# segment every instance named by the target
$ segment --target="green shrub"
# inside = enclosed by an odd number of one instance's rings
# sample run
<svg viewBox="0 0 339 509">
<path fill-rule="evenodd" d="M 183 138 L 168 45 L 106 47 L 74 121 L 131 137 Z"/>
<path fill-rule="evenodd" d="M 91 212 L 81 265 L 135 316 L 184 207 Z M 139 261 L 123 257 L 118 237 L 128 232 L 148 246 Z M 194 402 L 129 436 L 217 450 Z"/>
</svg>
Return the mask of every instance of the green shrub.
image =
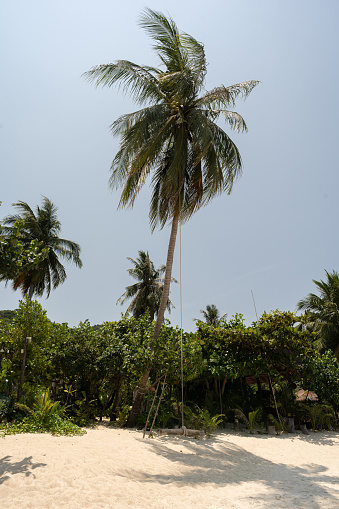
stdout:
<svg viewBox="0 0 339 509">
<path fill-rule="evenodd" d="M 324 428 L 330 429 L 328 428 L 335 423 L 335 415 L 332 407 L 328 405 L 313 404 L 309 404 L 305 403 L 302 406 L 311 422 L 313 431 L 321 430 Z"/>
<path fill-rule="evenodd" d="M 193 411 L 190 407 L 184 407 L 185 423 L 186 427 L 195 429 L 204 430 L 209 437 L 218 427 L 218 426 L 222 421 L 223 414 L 220 414 L 212 416 L 207 409 L 202 409 L 196 405 L 195 406 Z"/>
<path fill-rule="evenodd" d="M 23 420 L 19 422 L 3 424 L 0 424 L 0 434 L 5 435 L 11 435 L 19 433 L 50 433 L 54 435 L 67 435 L 71 436 L 76 435 L 82 435 L 87 432 L 70 421 L 56 414 L 45 417 L 43 421 L 36 414 L 32 414 L 31 416 L 23 418 Z"/>
<path fill-rule="evenodd" d="M 249 412 L 247 417 L 243 410 L 239 407 L 238 407 L 234 409 L 235 416 L 244 423 L 249 430 L 250 433 L 253 434 L 255 424 L 261 419 L 262 413 L 262 408 L 258 408 L 255 410 Z"/>
<path fill-rule="evenodd" d="M 53 402 L 50 397 L 50 392 L 48 388 L 45 392 L 41 392 L 37 397 L 34 406 L 34 410 L 33 414 L 37 419 L 39 421 L 44 422 L 54 415 L 61 415 L 64 413 L 64 409 L 61 407 L 59 402 Z"/>
</svg>

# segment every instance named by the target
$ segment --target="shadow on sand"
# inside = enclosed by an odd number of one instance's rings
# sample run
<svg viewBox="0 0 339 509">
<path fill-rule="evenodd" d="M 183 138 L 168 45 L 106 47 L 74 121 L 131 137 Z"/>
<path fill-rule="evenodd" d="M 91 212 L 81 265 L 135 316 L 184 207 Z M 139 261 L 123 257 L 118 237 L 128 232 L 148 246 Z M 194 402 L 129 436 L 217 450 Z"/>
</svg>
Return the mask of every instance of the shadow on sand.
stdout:
<svg viewBox="0 0 339 509">
<path fill-rule="evenodd" d="M 162 474 L 144 476 L 146 472 L 130 471 L 129 475 L 142 482 L 163 484 L 174 483 L 178 486 L 201 486 L 209 484 L 220 486 L 229 484 L 238 485 L 245 483 L 258 482 L 271 490 L 265 495 L 265 506 L 275 508 L 280 498 L 285 507 L 308 507 L 314 509 L 325 507 L 339 507 L 339 500 L 333 492 L 339 484 L 339 476 L 326 475 L 327 468 L 322 465 L 313 464 L 310 457 L 310 462 L 302 467 L 295 467 L 282 463 L 275 463 L 249 452 L 233 443 L 224 441 L 221 434 L 206 440 L 197 440 L 180 437 L 166 437 L 159 440 L 147 440 L 147 446 L 155 453 L 177 464 L 177 474 L 166 475 Z M 327 445 L 334 445 L 334 440 L 323 434 L 313 434 L 304 438 L 309 442 Z M 263 449 L 269 447 L 269 441 L 275 438 L 264 436 L 255 436 L 253 440 L 261 440 Z M 263 498 L 254 492 L 251 496 L 249 502 L 256 504 Z M 182 444 L 182 450 L 176 451 L 171 448 L 173 441 L 177 444 Z M 330 489 L 323 484 L 331 485 Z M 187 467 L 191 467 L 188 472 Z"/>
<path fill-rule="evenodd" d="M 31 475 L 35 476 L 32 471 L 37 468 L 42 467 L 47 465 L 43 463 L 32 463 L 32 456 L 27 457 L 20 461 L 15 462 L 11 462 L 11 456 L 6 456 L 0 459 L 0 485 L 4 483 L 10 477 L 8 474 L 12 475 L 17 474 L 23 474 L 27 477 Z"/>
</svg>

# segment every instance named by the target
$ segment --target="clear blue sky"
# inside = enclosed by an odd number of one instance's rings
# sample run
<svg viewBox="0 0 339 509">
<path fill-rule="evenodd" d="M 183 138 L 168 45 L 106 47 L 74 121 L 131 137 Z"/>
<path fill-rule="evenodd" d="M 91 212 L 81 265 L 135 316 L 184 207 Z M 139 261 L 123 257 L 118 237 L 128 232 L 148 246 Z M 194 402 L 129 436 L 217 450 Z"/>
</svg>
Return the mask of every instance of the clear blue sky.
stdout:
<svg viewBox="0 0 339 509">
<path fill-rule="evenodd" d="M 111 137 L 109 126 L 118 116 L 135 108 L 130 99 L 117 89 L 97 89 L 83 80 L 80 76 L 94 65 L 126 58 L 140 64 L 158 65 L 149 40 L 137 23 L 141 10 L 146 6 L 171 14 L 179 28 L 204 43 L 208 62 L 207 89 L 253 79 L 262 81 L 245 102 L 239 101 L 235 109 L 245 117 L 249 130 L 248 134 L 232 135 L 243 157 L 243 174 L 230 196 L 221 196 L 194 216 L 182 229 L 183 313 L 185 330 L 195 329 L 193 319 L 201 317 L 199 310 L 214 303 L 223 314 L 243 313 L 248 324 L 255 319 L 251 290 L 254 294 L 258 313 L 275 309 L 294 310 L 298 300 L 315 289 L 311 279 L 323 279 L 326 271 L 339 270 L 338 207 L 339 182 L 338 169 L 338 94 L 339 2 L 335 0 L 316 1 L 312 0 L 220 0 L 207 3 L 198 0 L 143 2 L 136 0 L 117 2 L 105 0 L 35 0 L 1 3 L 0 14 L 2 21 L 0 52 L 2 74 L 0 99 L 1 217 L 13 212 L 12 203 L 22 199 L 35 208 L 44 194 L 58 206 L 63 237 L 79 242 L 82 249 L 83 269 L 67 266 L 68 279 L 47 299 L 39 299 L 51 320 L 76 325 L 87 318 L 94 324 L 117 319 L 125 308 L 115 304 L 129 283 L 127 256 L 135 258 L 139 250 L 148 250 L 156 266 L 166 262 L 169 227 L 151 234 L 148 219 L 148 189 L 142 192 L 133 210 L 116 210 L 120 193 L 108 190 L 109 167 L 118 147 L 118 140 Z M 16 309 L 20 295 L 2 284 L 0 288 L 0 309 Z M 179 286 L 175 284 L 170 297 L 177 307 L 169 317 L 174 325 L 179 324 Z M 176 248 L 173 276 L 179 278 L 179 252 Z"/>
</svg>

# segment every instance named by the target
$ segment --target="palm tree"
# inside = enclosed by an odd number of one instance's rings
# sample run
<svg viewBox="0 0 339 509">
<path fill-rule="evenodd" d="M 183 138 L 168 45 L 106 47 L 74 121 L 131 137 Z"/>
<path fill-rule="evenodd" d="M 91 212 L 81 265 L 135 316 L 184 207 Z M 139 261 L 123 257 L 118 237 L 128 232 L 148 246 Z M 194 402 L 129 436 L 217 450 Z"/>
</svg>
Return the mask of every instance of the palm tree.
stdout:
<svg viewBox="0 0 339 509">
<path fill-rule="evenodd" d="M 41 296 L 45 291 L 48 299 L 52 288 L 54 289 L 65 281 L 66 277 L 66 272 L 64 266 L 59 262 L 59 257 L 74 263 L 79 267 L 83 266 L 80 257 L 80 246 L 74 242 L 60 238 L 59 235 L 61 229 L 61 225 L 57 218 L 57 209 L 48 198 L 44 197 L 42 207 L 37 206 L 35 214 L 26 202 L 20 201 L 12 205 L 18 209 L 19 213 L 5 217 L 3 221 L 3 233 L 10 235 L 15 228 L 17 221 L 20 221 L 20 231 L 21 235 L 20 240 L 24 248 L 30 246 L 32 241 L 37 241 L 37 247 L 39 251 L 44 250 L 46 253 L 37 264 L 33 264 L 31 268 L 27 268 L 12 279 L 12 286 L 14 290 L 20 289 L 23 294 L 28 294 L 30 300 L 34 295 Z M 8 281 L 10 279 L 3 274 L 0 279 Z"/>
<path fill-rule="evenodd" d="M 313 280 L 321 295 L 311 293 L 306 297 L 298 302 L 297 306 L 299 310 L 306 310 L 307 327 L 316 332 L 320 347 L 323 350 L 331 349 L 339 359 L 339 274 L 333 270 L 332 274 L 326 271 L 327 281 L 319 281 Z"/>
<path fill-rule="evenodd" d="M 151 175 L 152 192 L 149 215 L 152 231 L 157 226 L 163 227 L 171 222 L 171 231 L 168 249 L 163 293 L 154 330 L 154 341 L 158 338 L 168 300 L 175 244 L 179 222 L 184 223 L 199 209 L 210 202 L 212 198 L 224 192 L 230 193 L 234 182 L 241 173 L 241 159 L 238 149 L 225 131 L 215 122 L 221 114 L 230 127 L 239 132 L 248 130 L 242 116 L 227 108 L 234 106 L 235 100 L 239 95 L 246 97 L 259 82 L 249 81 L 226 87 L 222 85 L 209 91 L 203 90 L 207 66 L 203 45 L 186 33 L 180 33 L 175 23 L 171 18 L 147 8 L 140 17 L 140 25 L 153 38 L 155 51 L 160 60 L 160 67 L 141 66 L 126 60 L 96 66 L 84 74 L 85 78 L 99 86 L 111 87 L 116 84 L 129 91 L 135 101 L 143 108 L 120 117 L 111 126 L 112 134 L 121 137 L 120 148 L 112 162 L 110 184 L 112 188 L 123 187 L 119 207 L 132 206 L 147 177 Z M 144 395 L 149 374 L 149 370 L 142 378 L 127 425 L 132 424 Z"/>
<path fill-rule="evenodd" d="M 128 299 L 133 298 L 125 314 L 133 313 L 133 316 L 137 318 L 148 311 L 152 320 L 157 315 L 163 290 L 163 279 L 162 275 L 165 271 L 165 265 L 162 265 L 156 270 L 153 263 L 150 259 L 148 252 L 138 251 L 138 259 L 126 258 L 132 262 L 133 267 L 128 269 L 128 273 L 139 282 L 126 287 L 125 293 L 119 298 L 117 302 L 123 304 Z M 168 298 L 167 305 L 167 311 L 171 311 L 172 302 Z M 172 281 L 176 281 L 172 276 Z"/>
<path fill-rule="evenodd" d="M 5 281 L 14 278 L 19 272 L 40 262 L 45 255 L 46 257 L 46 250 L 38 250 L 36 240 L 32 240 L 30 244 L 23 247 L 21 240 L 21 222 L 17 222 L 11 230 L 10 234 L 3 234 L 2 220 L 0 223 L 0 281 Z"/>
<path fill-rule="evenodd" d="M 224 313 L 220 318 L 220 313 L 216 306 L 214 304 L 210 305 L 206 305 L 206 311 L 204 310 L 200 310 L 200 311 L 204 316 L 206 323 L 215 327 L 219 325 L 220 321 L 227 316 L 227 313 Z"/>
</svg>

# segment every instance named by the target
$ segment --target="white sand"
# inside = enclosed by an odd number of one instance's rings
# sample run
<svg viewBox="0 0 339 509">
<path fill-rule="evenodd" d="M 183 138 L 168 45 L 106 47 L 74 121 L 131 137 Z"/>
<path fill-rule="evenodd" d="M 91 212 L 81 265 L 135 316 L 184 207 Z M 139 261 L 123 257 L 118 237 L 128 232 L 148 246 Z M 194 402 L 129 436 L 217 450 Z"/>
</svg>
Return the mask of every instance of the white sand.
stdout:
<svg viewBox="0 0 339 509">
<path fill-rule="evenodd" d="M 101 427 L 87 431 L 87 435 L 79 437 L 55 437 L 48 435 L 19 435 L 0 438 L 0 509 L 54 509 L 67 508 L 71 509 L 170 508 L 257 508 L 288 509 L 339 508 L 339 434 L 334 432 L 312 433 L 308 436 L 302 435 L 287 435 L 276 437 L 238 433 L 220 432 L 207 439 L 196 439 L 176 437 L 142 438 L 142 432 Z"/>
</svg>

